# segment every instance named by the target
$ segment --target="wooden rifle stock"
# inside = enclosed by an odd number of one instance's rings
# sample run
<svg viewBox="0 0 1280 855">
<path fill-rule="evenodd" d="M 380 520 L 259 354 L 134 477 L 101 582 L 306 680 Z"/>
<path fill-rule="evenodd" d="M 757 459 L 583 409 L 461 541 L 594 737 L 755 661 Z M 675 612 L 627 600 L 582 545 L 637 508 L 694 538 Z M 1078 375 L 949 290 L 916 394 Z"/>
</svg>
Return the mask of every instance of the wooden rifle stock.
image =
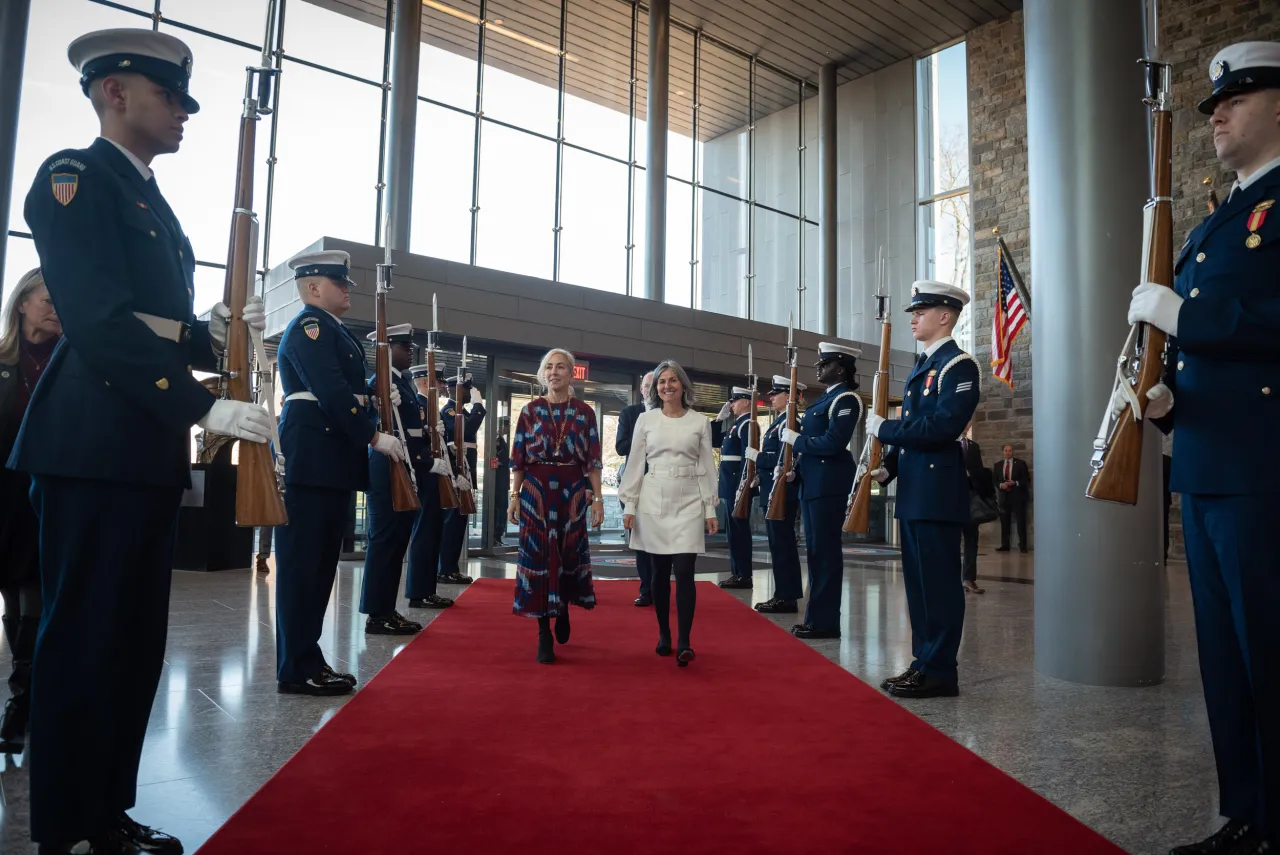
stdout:
<svg viewBox="0 0 1280 855">
<path fill-rule="evenodd" d="M 1153 83 L 1150 87 L 1154 133 L 1153 157 L 1154 197 L 1146 206 L 1144 280 L 1169 287 L 1173 286 L 1172 205 L 1170 200 L 1172 180 L 1172 114 L 1162 95 L 1167 97 L 1167 87 Z M 1109 430 L 1095 441 L 1095 451 L 1091 464 L 1093 470 L 1086 491 L 1087 498 L 1133 505 L 1138 501 L 1144 426 L 1141 411 L 1135 415 L 1131 404 L 1127 403 L 1119 415 L 1109 421 Z M 1129 336 L 1136 346 L 1130 355 L 1128 345 L 1120 357 L 1121 381 L 1129 383 L 1138 401 L 1145 407 L 1147 392 L 1161 381 L 1167 337 L 1163 331 L 1147 323 L 1139 323 Z M 1167 66 L 1157 66 L 1152 71 L 1167 81 Z M 1109 412 L 1113 402 L 1109 399 L 1106 405 Z"/>
<path fill-rule="evenodd" d="M 379 288 L 375 300 L 376 328 L 375 391 L 380 403 L 379 410 L 383 431 L 397 438 L 407 450 L 407 444 L 397 429 L 395 408 L 391 396 L 391 370 L 386 318 L 386 292 Z M 388 459 L 392 504 L 393 509 L 397 512 L 419 510 L 421 504 L 410 475 L 408 467 L 412 465 L 411 461 L 402 462 Z"/>
<path fill-rule="evenodd" d="M 235 198 L 231 227 L 223 301 L 230 311 L 226 341 L 224 399 L 245 402 L 253 402 L 252 382 L 254 367 L 248 328 L 243 319 L 243 312 L 256 267 L 256 216 L 252 213 L 257 112 L 249 109 L 241 119 Z M 273 452 L 268 444 L 241 440 L 239 444 L 236 490 L 236 523 L 245 527 L 286 525 L 288 520 L 277 479 Z"/>
<path fill-rule="evenodd" d="M 433 390 L 427 397 L 426 416 L 426 425 L 430 442 L 430 453 L 434 459 L 448 462 L 448 455 L 438 429 L 440 419 L 437 387 L 436 386 L 434 348 L 428 348 L 428 375 L 431 379 Z M 458 507 L 458 495 L 452 477 L 448 476 L 437 476 L 439 501 L 441 509 L 452 509 Z"/>
<path fill-rule="evenodd" d="M 732 517 L 738 519 L 749 519 L 752 493 L 752 484 L 756 478 L 757 470 L 755 461 L 747 457 L 743 466 L 732 512 Z M 752 397 L 752 403 L 750 417 L 748 447 L 758 452 L 760 445 L 759 429 L 757 421 L 757 405 L 755 384 L 751 387 Z"/>
<path fill-rule="evenodd" d="M 775 477 L 770 496 L 766 519 L 772 521 L 785 521 L 787 514 L 787 476 L 794 468 L 793 446 L 788 443 L 783 443 L 780 463 L 775 473 Z M 787 428 L 792 431 L 796 430 L 797 419 L 798 381 L 797 368 L 793 361 L 790 372 L 790 390 L 787 408 Z"/>
<path fill-rule="evenodd" d="M 842 528 L 843 532 L 863 534 L 869 531 L 869 508 L 871 495 L 872 473 L 881 467 L 883 454 L 883 444 L 874 435 L 871 439 L 867 466 L 850 496 L 847 514 Z M 888 409 L 889 361 L 891 338 L 891 325 L 887 320 L 883 321 L 879 360 L 874 385 L 873 412 L 882 418 L 887 417 Z"/>
<path fill-rule="evenodd" d="M 474 489 L 474 485 L 471 481 L 473 474 L 470 470 L 469 461 L 466 454 L 465 431 L 465 417 L 461 402 L 461 392 L 465 371 L 460 367 L 455 386 L 455 416 L 454 439 L 456 458 L 455 472 L 467 479 L 471 486 L 458 491 L 458 510 L 463 515 L 471 515 L 477 511 Z"/>
</svg>

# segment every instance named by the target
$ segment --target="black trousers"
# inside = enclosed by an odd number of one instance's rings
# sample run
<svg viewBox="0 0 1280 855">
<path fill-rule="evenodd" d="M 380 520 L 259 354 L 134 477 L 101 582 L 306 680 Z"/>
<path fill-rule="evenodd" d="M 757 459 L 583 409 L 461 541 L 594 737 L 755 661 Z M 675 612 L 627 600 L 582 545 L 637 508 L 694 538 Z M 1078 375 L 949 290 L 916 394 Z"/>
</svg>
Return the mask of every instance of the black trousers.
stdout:
<svg viewBox="0 0 1280 855">
<path fill-rule="evenodd" d="M 134 806 L 140 753 L 164 661 L 174 541 L 182 489 L 35 475 L 31 498 L 39 518 L 44 611 L 34 657 L 29 748 L 31 837 L 39 843 L 71 842 L 107 832 L 118 814 Z"/>
<path fill-rule="evenodd" d="M 669 638 L 670 581 L 673 571 L 676 580 L 677 630 L 677 650 L 690 647 L 691 633 L 696 605 L 696 589 L 694 577 L 696 555 L 691 553 L 673 554 L 660 554 L 648 553 L 652 569 L 651 588 L 657 622 L 661 633 Z"/>
<path fill-rule="evenodd" d="M 978 551 L 979 529 L 979 524 L 965 524 L 962 530 L 963 543 L 962 582 L 977 582 L 977 572 L 976 563 Z"/>
<path fill-rule="evenodd" d="M 289 523 L 276 531 L 276 605 L 277 679 L 282 682 L 301 682 L 317 675 L 326 663 L 318 643 L 336 575 L 352 491 L 290 484 L 284 494 Z"/>
<path fill-rule="evenodd" d="M 1011 534 L 1010 530 L 1011 516 L 1016 523 L 1020 550 L 1028 549 L 1027 536 L 1027 523 L 1026 519 L 1027 503 L 1025 499 L 1018 499 L 1008 498 L 1000 505 L 999 510 L 1001 529 L 1001 549 L 1010 549 Z"/>
</svg>

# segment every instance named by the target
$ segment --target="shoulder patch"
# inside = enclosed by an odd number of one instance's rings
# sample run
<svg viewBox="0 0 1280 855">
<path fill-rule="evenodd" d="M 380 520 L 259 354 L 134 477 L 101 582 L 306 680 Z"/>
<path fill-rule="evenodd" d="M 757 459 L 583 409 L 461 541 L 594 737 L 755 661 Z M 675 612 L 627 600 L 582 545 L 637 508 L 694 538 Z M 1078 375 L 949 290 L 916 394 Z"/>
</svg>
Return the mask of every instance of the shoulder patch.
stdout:
<svg viewBox="0 0 1280 855">
<path fill-rule="evenodd" d="M 76 158 L 67 156 L 58 157 L 47 163 L 47 168 L 52 172 L 61 170 L 65 172 L 67 168 L 74 169 L 78 172 L 83 172 L 86 167 L 84 162 Z"/>
<path fill-rule="evenodd" d="M 300 322 L 303 330 L 307 337 L 313 341 L 318 340 L 320 332 L 319 320 L 311 317 L 305 317 Z"/>
<path fill-rule="evenodd" d="M 850 390 L 841 393 L 834 398 L 831 403 L 828 410 L 828 420 L 832 419 L 836 417 L 841 417 L 848 414 L 854 407 L 861 408 L 861 400 L 854 391 Z M 851 397 L 854 398 L 853 406 L 843 406 L 837 414 L 837 408 L 843 401 L 846 405 L 852 403 L 844 400 Z"/>
<path fill-rule="evenodd" d="M 944 379 L 948 372 L 957 365 L 966 361 L 973 363 L 976 370 L 978 367 L 977 361 L 968 353 L 962 352 L 950 360 L 941 371 L 938 378 L 938 389 L 941 390 L 941 386 Z M 968 391 L 973 387 L 971 382 L 966 388 L 962 389 L 957 386 L 956 391 Z M 965 385 L 963 382 L 958 385 Z"/>
<path fill-rule="evenodd" d="M 64 207 L 70 204 L 78 191 L 79 174 L 54 172 L 50 177 L 52 193 L 55 199 Z"/>
</svg>

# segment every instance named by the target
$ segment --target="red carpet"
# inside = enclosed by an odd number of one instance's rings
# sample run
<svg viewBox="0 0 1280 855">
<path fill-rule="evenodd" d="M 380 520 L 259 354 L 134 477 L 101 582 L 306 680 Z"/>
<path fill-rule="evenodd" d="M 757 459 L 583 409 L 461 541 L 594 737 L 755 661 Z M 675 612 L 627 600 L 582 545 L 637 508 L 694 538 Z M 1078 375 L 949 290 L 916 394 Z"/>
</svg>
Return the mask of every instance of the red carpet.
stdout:
<svg viewBox="0 0 1280 855">
<path fill-rule="evenodd" d="M 632 607 L 633 584 L 597 582 L 600 605 L 591 613 L 573 610 L 573 637 L 552 667 L 536 664 L 536 624 L 510 614 L 513 581 L 480 580 L 368 684 L 200 849 L 201 855 L 255 855 L 259 853 L 467 853 L 471 855 L 636 855 L 904 853 L 1055 855 L 1122 852 L 1106 840 L 712 585 L 701 582 L 693 641 L 699 658 L 686 669 L 652 653 L 656 632 L 652 610 Z"/>
</svg>

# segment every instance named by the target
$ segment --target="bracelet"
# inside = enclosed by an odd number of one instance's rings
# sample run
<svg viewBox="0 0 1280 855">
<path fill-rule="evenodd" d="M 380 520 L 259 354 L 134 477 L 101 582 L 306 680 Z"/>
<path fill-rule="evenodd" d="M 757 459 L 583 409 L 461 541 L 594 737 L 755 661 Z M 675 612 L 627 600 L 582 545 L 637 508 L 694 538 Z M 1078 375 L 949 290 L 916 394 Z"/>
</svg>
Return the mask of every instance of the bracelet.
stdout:
<svg viewBox="0 0 1280 855">
<path fill-rule="evenodd" d="M 598 503 L 604 504 L 603 503 L 603 499 L 598 497 L 593 500 L 593 504 Z"/>
</svg>

